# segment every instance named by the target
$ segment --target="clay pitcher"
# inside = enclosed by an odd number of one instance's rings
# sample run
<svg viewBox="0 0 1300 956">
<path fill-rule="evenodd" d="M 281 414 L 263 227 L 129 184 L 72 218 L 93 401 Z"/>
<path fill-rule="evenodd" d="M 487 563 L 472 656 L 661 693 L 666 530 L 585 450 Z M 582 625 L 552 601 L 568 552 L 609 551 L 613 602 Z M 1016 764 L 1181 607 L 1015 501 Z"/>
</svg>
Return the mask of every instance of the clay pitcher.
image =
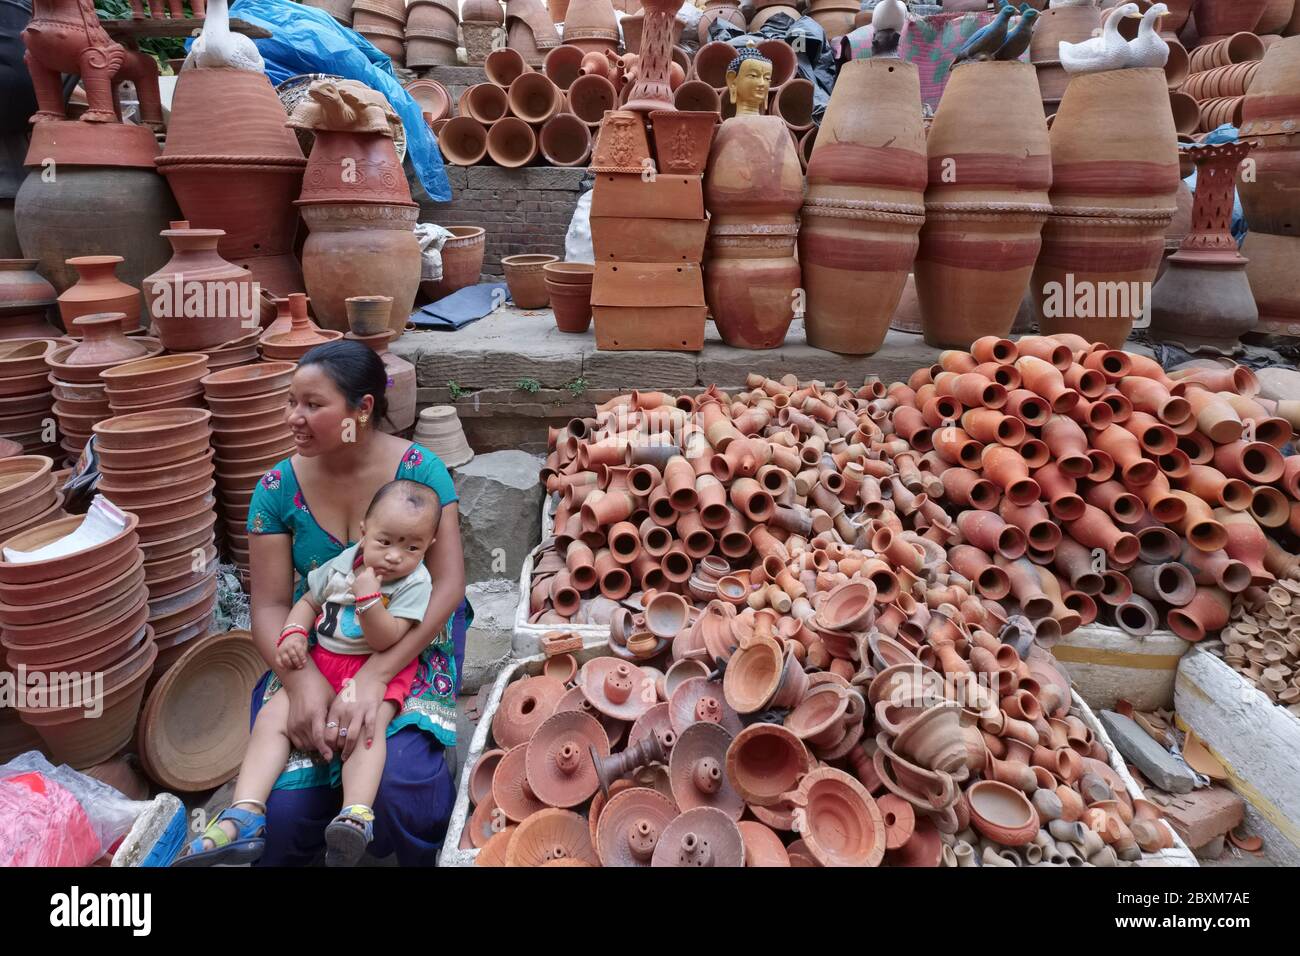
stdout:
<svg viewBox="0 0 1300 956">
<path fill-rule="evenodd" d="M 1032 285 L 1043 334 L 1073 333 L 1121 349 L 1138 317 L 1144 313 L 1164 251 L 1164 235 L 1173 218 L 1180 179 L 1176 134 L 1163 70 L 1143 67 L 1076 76 L 1069 85 L 1051 130 L 1053 212 L 1043 230 L 1043 244 Z"/>
<path fill-rule="evenodd" d="M 1300 37 L 1293 36 L 1274 43 L 1269 49 L 1250 87 L 1244 104 L 1241 137 L 1258 143 L 1252 154 L 1256 174 L 1239 183 L 1240 198 L 1252 232 L 1300 237 L 1300 128 L 1296 128 L 1300 117 L 1295 95 L 1300 86 Z"/>
<path fill-rule="evenodd" d="M 963 64 L 951 74 L 927 140 L 929 167 L 926 210 L 914 272 L 927 345 L 964 348 L 984 335 L 1006 336 L 1012 328 L 1040 250 L 1042 225 L 1050 211 L 1051 161 L 1048 133 L 1032 64 L 992 61 Z"/>
<path fill-rule="evenodd" d="M 794 291 L 801 285 L 800 268 L 794 254 L 798 228 L 796 217 L 802 203 L 803 175 L 797 152 L 783 121 L 774 116 L 737 116 L 723 122 L 712 145 L 704 187 L 705 205 L 711 216 L 704 262 L 705 296 L 722 340 L 736 348 L 769 349 L 781 346 L 794 315 Z"/>
<path fill-rule="evenodd" d="M 842 69 L 808 163 L 808 185 L 799 237 L 799 250 L 805 293 L 807 341 L 814 347 L 847 354 L 871 354 L 879 349 L 898 305 L 919 244 L 927 176 L 925 136 L 918 104 L 920 100 L 919 73 L 913 64 L 892 59 L 850 61 Z"/>
</svg>

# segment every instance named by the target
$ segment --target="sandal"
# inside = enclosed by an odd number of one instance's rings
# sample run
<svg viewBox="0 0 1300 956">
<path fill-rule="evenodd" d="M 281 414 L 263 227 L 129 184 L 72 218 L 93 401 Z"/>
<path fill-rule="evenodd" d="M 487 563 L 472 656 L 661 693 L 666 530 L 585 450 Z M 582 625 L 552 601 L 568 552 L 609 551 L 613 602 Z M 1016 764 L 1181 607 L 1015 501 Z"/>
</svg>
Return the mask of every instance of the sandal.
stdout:
<svg viewBox="0 0 1300 956">
<path fill-rule="evenodd" d="M 325 865 L 329 867 L 341 867 L 354 866 L 358 863 L 373 839 L 374 812 L 370 807 L 358 804 L 344 808 L 325 829 L 326 850 Z"/>
<path fill-rule="evenodd" d="M 171 865 L 176 867 L 250 864 L 257 861 L 263 854 L 266 842 L 264 838 L 266 826 L 265 805 L 254 801 L 242 801 L 261 808 L 263 813 L 255 813 L 232 806 L 221 812 L 207 827 L 202 834 L 190 843 L 186 854 L 173 861 Z M 219 824 L 225 820 L 236 824 L 237 837 L 233 840 Z M 204 840 L 212 841 L 213 847 L 204 849 Z"/>
</svg>

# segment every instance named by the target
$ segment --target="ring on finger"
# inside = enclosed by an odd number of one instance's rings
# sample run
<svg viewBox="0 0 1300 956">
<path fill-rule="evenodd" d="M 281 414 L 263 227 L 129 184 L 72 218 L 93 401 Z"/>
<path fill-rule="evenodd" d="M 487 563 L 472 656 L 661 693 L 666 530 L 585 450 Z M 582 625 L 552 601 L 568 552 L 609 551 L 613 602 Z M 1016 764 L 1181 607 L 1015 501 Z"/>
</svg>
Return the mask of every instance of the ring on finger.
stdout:
<svg viewBox="0 0 1300 956">
<path fill-rule="evenodd" d="M 334 721 L 331 721 L 326 724 L 327 729 L 334 729 L 338 727 L 338 722 Z"/>
<path fill-rule="evenodd" d="M 348 732 L 346 727 L 339 730 L 339 737 L 346 737 Z"/>
</svg>

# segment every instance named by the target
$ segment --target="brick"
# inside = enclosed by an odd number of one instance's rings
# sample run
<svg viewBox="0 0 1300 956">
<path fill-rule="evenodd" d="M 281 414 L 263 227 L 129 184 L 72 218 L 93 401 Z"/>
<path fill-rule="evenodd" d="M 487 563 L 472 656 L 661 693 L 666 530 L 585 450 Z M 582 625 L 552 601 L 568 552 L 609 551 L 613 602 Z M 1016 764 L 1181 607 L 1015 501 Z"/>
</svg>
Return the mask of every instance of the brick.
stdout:
<svg viewBox="0 0 1300 956">
<path fill-rule="evenodd" d="M 1167 819 L 1187 845 L 1194 849 L 1201 847 L 1238 826 L 1242 822 L 1244 814 L 1244 800 L 1229 788 L 1216 785 L 1172 798 L 1171 802 L 1161 805 Z"/>
</svg>

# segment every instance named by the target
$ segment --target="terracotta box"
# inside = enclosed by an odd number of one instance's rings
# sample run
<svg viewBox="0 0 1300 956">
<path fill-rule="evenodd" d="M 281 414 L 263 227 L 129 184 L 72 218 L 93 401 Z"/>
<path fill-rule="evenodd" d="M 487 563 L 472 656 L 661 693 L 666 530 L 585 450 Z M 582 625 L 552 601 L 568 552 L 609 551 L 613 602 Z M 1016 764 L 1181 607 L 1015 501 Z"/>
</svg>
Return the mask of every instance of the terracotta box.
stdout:
<svg viewBox="0 0 1300 956">
<path fill-rule="evenodd" d="M 649 349 L 655 350 L 694 351 L 702 350 L 706 312 L 702 272 L 698 263 L 633 263 L 597 263 L 592 295 L 597 347 L 602 350 Z"/>
<path fill-rule="evenodd" d="M 642 218 L 647 214 L 657 218 L 703 220 L 705 216 L 701 176 L 658 175 L 652 180 L 646 180 L 636 173 L 603 173 L 596 176 L 591 212 L 592 217 L 617 217 Z"/>
</svg>

